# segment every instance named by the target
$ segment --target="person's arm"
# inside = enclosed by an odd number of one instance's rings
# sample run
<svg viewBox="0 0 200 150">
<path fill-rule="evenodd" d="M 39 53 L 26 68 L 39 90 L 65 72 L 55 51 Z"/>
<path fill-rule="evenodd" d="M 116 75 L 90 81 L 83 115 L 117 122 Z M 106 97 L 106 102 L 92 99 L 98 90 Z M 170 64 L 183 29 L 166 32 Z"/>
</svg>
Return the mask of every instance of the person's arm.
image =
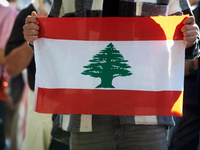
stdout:
<svg viewBox="0 0 200 150">
<path fill-rule="evenodd" d="M 5 50 L 4 49 L 0 49 L 0 64 L 4 64 L 4 56 Z"/>
<path fill-rule="evenodd" d="M 16 47 L 11 50 L 11 52 L 5 56 L 5 66 L 7 71 L 10 76 L 15 76 L 19 74 L 23 69 L 27 68 L 30 63 L 32 59 L 34 54 L 32 50 L 27 43 L 28 42 L 25 42 L 19 46 Z M 45 17 L 47 16 L 47 12 L 44 10 L 38 14 L 39 17 Z M 38 17 L 37 16 L 36 12 L 32 13 L 34 17 Z M 31 24 L 31 28 L 33 24 L 34 23 Z M 39 25 L 37 29 L 39 30 Z M 37 19 L 36 22 L 38 22 Z M 37 33 L 39 33 L 38 30 Z M 26 26 L 25 24 L 24 26 Z"/>
<path fill-rule="evenodd" d="M 28 46 L 26 42 L 25 43 L 18 47 L 13 49 L 5 58 L 5 67 L 7 71 L 10 76 L 15 76 L 22 72 L 23 70 L 23 69 L 27 68 L 27 67 L 30 63 L 33 57 L 33 53 L 32 49 Z"/>
</svg>

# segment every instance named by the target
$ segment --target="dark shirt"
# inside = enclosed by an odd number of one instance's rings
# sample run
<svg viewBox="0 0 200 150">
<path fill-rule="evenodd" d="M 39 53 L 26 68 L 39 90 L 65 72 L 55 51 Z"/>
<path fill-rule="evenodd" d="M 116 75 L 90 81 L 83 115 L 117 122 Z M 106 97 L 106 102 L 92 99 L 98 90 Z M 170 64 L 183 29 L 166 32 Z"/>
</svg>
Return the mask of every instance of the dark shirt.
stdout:
<svg viewBox="0 0 200 150">
<path fill-rule="evenodd" d="M 119 1 L 115 0 L 104 0 L 103 9 L 103 17 L 115 17 L 119 16 L 118 13 L 119 15 L 118 9 L 119 5 Z"/>
<path fill-rule="evenodd" d="M 199 104 L 199 114 L 200 112 L 200 57 L 198 60 L 198 64 L 197 79 L 197 89 Z M 200 27 L 200 1 L 198 1 L 198 7 L 193 10 L 195 11 L 193 11 L 197 25 Z"/>
<path fill-rule="evenodd" d="M 198 58 L 198 67 L 197 74 L 193 75 L 194 76 L 192 80 L 195 80 L 192 82 L 191 80 L 190 82 L 191 78 L 188 82 L 186 77 L 185 82 L 185 87 L 187 83 L 188 84 L 191 84 L 191 81 L 193 85 L 193 88 L 188 88 L 188 89 L 189 92 L 187 92 L 188 93 L 190 92 L 191 93 L 191 94 L 184 98 L 189 100 L 186 102 L 185 103 L 185 108 L 189 107 L 192 109 L 188 109 L 192 111 L 198 110 L 199 114 L 200 112 L 200 58 Z M 200 28 L 200 2 L 199 2 L 197 7 L 193 10 L 193 12 L 195 19 L 196 23 Z M 192 77 L 187 77 L 190 78 Z M 186 94 L 184 94 L 186 95 L 188 94 Z"/>
</svg>

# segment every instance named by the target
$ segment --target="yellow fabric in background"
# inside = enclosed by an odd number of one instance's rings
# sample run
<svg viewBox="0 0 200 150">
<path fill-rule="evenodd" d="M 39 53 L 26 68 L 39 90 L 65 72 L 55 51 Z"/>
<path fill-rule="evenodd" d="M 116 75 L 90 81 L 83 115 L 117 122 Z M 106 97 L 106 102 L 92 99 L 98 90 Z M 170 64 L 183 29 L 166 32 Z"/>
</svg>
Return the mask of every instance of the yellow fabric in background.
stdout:
<svg viewBox="0 0 200 150">
<path fill-rule="evenodd" d="M 34 92 L 30 90 L 29 89 L 28 98 L 28 103 L 26 125 L 25 137 L 24 141 L 22 145 L 22 150 L 48 150 L 51 141 L 51 137 L 52 121 L 52 114 L 44 114 L 38 113 L 33 111 L 34 97 Z"/>
</svg>

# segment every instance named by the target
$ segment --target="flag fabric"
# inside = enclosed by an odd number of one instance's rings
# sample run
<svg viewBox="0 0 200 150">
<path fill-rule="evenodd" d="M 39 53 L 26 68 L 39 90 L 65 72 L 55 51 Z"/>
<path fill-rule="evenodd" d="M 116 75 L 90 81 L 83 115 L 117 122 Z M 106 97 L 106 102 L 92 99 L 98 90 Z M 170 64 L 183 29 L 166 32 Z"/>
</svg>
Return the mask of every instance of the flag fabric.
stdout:
<svg viewBox="0 0 200 150">
<path fill-rule="evenodd" d="M 41 113 L 68 114 L 91 114 L 114 115 L 148 115 L 181 116 L 182 112 L 183 92 L 185 44 L 181 30 L 185 16 L 172 16 L 168 17 L 111 17 L 101 18 L 97 17 L 85 18 L 38 18 L 40 25 L 40 38 L 34 42 L 35 57 L 36 65 L 35 100 L 34 110 Z"/>
</svg>

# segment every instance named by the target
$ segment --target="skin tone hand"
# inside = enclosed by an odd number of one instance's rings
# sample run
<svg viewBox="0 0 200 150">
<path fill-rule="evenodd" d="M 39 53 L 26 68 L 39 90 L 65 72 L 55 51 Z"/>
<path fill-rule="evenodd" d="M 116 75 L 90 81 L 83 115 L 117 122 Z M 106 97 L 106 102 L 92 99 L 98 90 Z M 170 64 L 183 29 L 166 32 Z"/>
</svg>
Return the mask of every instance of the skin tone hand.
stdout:
<svg viewBox="0 0 200 150">
<path fill-rule="evenodd" d="M 35 11 L 34 10 L 31 14 L 31 16 L 27 16 L 25 23 L 24 27 L 23 25 L 24 32 L 23 32 L 25 40 L 31 44 L 33 45 L 33 41 L 37 39 L 38 39 L 39 29 L 39 21 L 35 18 L 40 17 L 47 17 L 48 13 L 44 10 L 41 10 L 38 15 L 37 15 Z"/>
<path fill-rule="evenodd" d="M 25 26 L 24 24 L 23 29 L 24 39 L 28 42 L 33 45 L 33 41 L 37 39 L 38 39 L 39 31 L 39 22 L 36 18 L 37 16 L 36 12 L 32 12 L 31 15 L 32 16 L 27 16 L 25 23 Z"/>
<path fill-rule="evenodd" d="M 5 50 L 4 49 L 0 49 L 0 64 L 3 64 L 4 66 L 4 54 Z"/>
<path fill-rule="evenodd" d="M 183 33 L 184 39 L 186 42 L 186 48 L 187 48 L 193 45 L 195 42 L 197 38 L 198 32 L 198 27 L 195 23 L 195 21 L 194 17 L 191 16 L 189 17 L 186 19 L 185 19 L 183 23 L 184 25 L 181 30 Z"/>
<path fill-rule="evenodd" d="M 24 32 L 23 32 L 25 40 L 31 44 L 33 45 L 33 41 L 37 39 L 38 39 L 39 29 L 39 21 L 35 18 L 40 17 L 47 17 L 48 13 L 44 10 L 41 10 L 38 15 L 37 15 L 35 11 L 32 12 L 30 16 L 27 16 L 25 23 L 24 27 L 23 25 Z"/>
</svg>

